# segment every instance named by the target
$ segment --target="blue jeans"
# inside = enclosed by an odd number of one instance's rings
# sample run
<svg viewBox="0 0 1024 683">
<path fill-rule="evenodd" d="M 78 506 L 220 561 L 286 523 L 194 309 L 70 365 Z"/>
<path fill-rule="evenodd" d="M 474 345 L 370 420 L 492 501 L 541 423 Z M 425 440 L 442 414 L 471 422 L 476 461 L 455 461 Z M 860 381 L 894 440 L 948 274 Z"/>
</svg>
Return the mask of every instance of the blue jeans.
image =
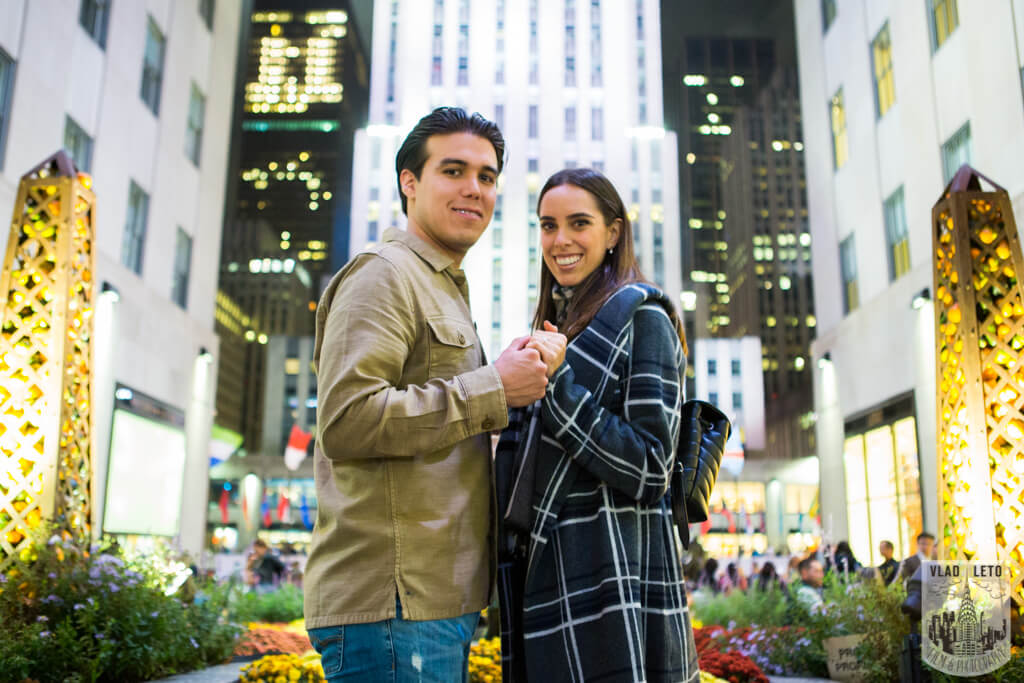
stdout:
<svg viewBox="0 0 1024 683">
<path fill-rule="evenodd" d="M 329 683 L 465 683 L 468 679 L 467 664 L 471 640 L 479 619 L 479 613 L 471 613 L 456 618 L 425 621 L 402 620 L 400 603 L 396 600 L 396 618 L 378 622 L 318 628 L 307 631 L 312 645 L 321 655 L 325 677 Z"/>
</svg>

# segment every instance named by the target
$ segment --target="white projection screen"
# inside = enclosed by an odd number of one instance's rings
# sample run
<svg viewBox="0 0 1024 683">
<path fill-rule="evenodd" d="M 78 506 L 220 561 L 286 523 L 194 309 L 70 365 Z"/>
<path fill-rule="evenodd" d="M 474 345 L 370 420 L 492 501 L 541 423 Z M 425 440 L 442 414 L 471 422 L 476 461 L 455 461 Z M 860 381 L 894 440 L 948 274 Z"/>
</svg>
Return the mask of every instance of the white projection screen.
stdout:
<svg viewBox="0 0 1024 683">
<path fill-rule="evenodd" d="M 186 449 L 184 430 L 177 426 L 138 415 L 121 408 L 115 408 L 113 420 L 103 528 L 108 533 L 173 536 L 179 532 Z"/>
</svg>

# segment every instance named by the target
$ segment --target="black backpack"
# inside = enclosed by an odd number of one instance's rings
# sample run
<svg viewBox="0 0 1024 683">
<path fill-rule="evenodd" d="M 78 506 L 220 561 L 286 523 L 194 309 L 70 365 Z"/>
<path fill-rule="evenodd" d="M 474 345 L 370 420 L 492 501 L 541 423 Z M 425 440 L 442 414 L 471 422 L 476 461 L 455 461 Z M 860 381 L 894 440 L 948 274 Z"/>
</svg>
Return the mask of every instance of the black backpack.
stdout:
<svg viewBox="0 0 1024 683">
<path fill-rule="evenodd" d="M 683 404 L 678 447 L 671 474 L 669 489 L 673 515 L 684 548 L 688 548 L 690 543 L 689 524 L 707 521 L 709 512 L 709 499 L 716 481 L 731 427 L 730 421 L 721 411 L 711 404 L 701 400 L 689 400 Z"/>
</svg>

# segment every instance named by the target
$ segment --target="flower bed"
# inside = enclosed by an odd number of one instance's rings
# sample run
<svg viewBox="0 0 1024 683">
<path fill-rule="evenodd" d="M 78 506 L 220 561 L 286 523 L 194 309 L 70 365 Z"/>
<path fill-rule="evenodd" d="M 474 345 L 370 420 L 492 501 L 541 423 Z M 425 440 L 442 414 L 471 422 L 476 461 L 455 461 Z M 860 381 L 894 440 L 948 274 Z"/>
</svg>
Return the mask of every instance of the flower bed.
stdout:
<svg viewBox="0 0 1024 683">
<path fill-rule="evenodd" d="M 250 657 L 254 655 L 279 654 L 289 654 L 300 655 L 311 650 L 312 646 L 306 632 L 298 633 L 287 629 L 285 624 L 265 624 L 253 623 L 244 634 L 234 650 L 234 657 Z"/>
<path fill-rule="evenodd" d="M 310 651 L 303 654 L 288 654 L 268 655 L 243 667 L 240 673 L 240 682 L 245 683 L 325 683 L 325 678 L 322 667 L 320 655 L 314 651 Z"/>
<path fill-rule="evenodd" d="M 501 660 L 501 648 L 500 637 L 490 639 L 481 639 L 472 643 L 469 658 L 469 677 L 470 683 L 501 683 L 502 679 Z"/>
<path fill-rule="evenodd" d="M 706 672 L 734 683 L 770 683 L 761 668 L 750 657 L 729 644 L 717 639 L 723 631 L 720 627 L 711 626 L 693 630 L 697 647 L 699 666 L 702 672 Z"/>
</svg>

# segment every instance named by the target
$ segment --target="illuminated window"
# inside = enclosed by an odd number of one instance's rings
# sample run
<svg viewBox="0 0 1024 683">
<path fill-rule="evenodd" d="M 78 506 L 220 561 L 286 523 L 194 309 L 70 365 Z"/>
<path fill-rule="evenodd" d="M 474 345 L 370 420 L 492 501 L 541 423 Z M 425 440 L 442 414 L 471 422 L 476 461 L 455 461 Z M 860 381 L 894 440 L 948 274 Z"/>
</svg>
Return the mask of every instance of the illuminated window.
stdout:
<svg viewBox="0 0 1024 683">
<path fill-rule="evenodd" d="M 166 42 L 165 38 L 151 17 L 147 21 L 147 29 L 140 96 L 154 115 L 158 114 L 159 110 Z"/>
<path fill-rule="evenodd" d="M 889 25 L 887 21 L 872 42 L 871 48 L 875 82 L 876 110 L 879 117 L 883 116 L 895 102 L 895 92 L 892 57 L 892 47 L 890 37 Z"/>
<path fill-rule="evenodd" d="M 836 0 L 821 0 L 822 15 L 823 21 L 823 29 L 826 33 L 834 21 L 837 13 Z"/>
<path fill-rule="evenodd" d="M 843 283 L 843 293 L 844 313 L 849 313 L 859 307 L 859 299 L 857 281 L 857 263 L 856 259 L 854 235 L 850 235 L 840 243 L 841 274 Z"/>
<path fill-rule="evenodd" d="M 811 484 L 785 484 L 785 513 L 792 515 L 805 514 L 811 511 L 815 498 L 818 494 L 818 486 Z"/>
<path fill-rule="evenodd" d="M 957 0 L 927 0 L 929 7 L 929 20 L 933 53 L 945 42 L 958 26 L 959 22 Z"/>
<path fill-rule="evenodd" d="M 894 280 L 910 270 L 910 261 L 908 231 L 905 210 L 903 186 L 901 187 L 885 200 L 883 209 L 888 250 L 889 269 L 890 281 Z"/>
<path fill-rule="evenodd" d="M 141 274 L 143 262 L 143 251 L 147 229 L 149 197 L 134 181 L 130 181 L 126 223 L 122 241 L 121 260 L 122 264 L 137 274 Z"/>
<path fill-rule="evenodd" d="M 69 116 L 65 116 L 64 147 L 70 154 L 78 170 L 89 173 L 91 168 L 91 159 L 93 147 L 93 139 Z"/>
<path fill-rule="evenodd" d="M 944 182 L 949 183 L 961 165 L 971 163 L 971 136 L 970 123 L 968 122 L 949 138 L 942 146 L 942 155 Z"/>
<path fill-rule="evenodd" d="M 192 85 L 185 140 L 185 150 L 187 157 L 198 167 L 200 160 L 203 128 L 205 112 L 205 98 L 194 82 Z"/>
<path fill-rule="evenodd" d="M 883 540 L 891 541 L 896 546 L 896 555 L 906 557 L 913 554 L 916 534 L 922 530 L 922 517 L 919 467 L 915 421 L 914 417 L 906 417 L 845 438 L 844 461 L 850 544 L 856 557 L 864 564 L 880 565 L 882 559 L 878 551 L 878 543 Z"/>
<path fill-rule="evenodd" d="M 82 0 L 80 8 L 79 23 L 91 37 L 101 48 L 105 48 L 109 15 L 109 9 L 110 0 Z"/>
<path fill-rule="evenodd" d="M 187 307 L 188 288 L 189 284 L 192 253 L 192 238 L 179 226 L 176 237 L 175 254 L 172 277 L 172 288 L 171 299 L 183 309 Z"/>
<path fill-rule="evenodd" d="M 709 502 L 711 512 L 717 512 L 721 510 L 723 504 L 735 516 L 742 512 L 749 514 L 759 514 L 765 512 L 765 485 L 760 482 L 737 482 L 720 480 L 718 485 L 713 490 Z M 743 520 L 734 518 L 738 526 L 742 526 Z"/>
<path fill-rule="evenodd" d="M 834 160 L 834 169 L 838 170 L 846 163 L 848 156 L 848 146 L 846 116 L 842 89 L 840 88 L 832 98 L 830 104 L 830 113 Z"/>
</svg>

